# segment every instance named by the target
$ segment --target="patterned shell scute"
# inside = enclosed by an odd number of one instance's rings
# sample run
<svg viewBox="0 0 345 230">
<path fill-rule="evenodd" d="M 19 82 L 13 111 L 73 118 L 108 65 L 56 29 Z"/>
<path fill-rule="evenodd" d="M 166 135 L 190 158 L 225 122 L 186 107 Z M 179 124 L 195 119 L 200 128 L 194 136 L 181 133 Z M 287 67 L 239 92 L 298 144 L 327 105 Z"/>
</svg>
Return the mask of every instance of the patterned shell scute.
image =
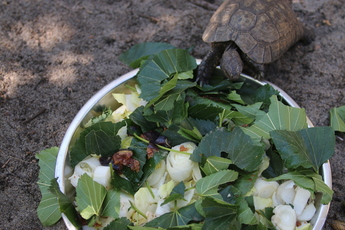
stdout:
<svg viewBox="0 0 345 230">
<path fill-rule="evenodd" d="M 302 37 L 304 32 L 302 24 L 298 21 L 287 0 L 226 0 L 217 10 L 212 17 L 203 35 L 203 40 L 210 43 L 217 42 L 221 42 L 234 41 L 237 45 L 249 58 L 258 63 L 269 63 L 275 61 L 284 53 L 296 42 Z"/>
</svg>

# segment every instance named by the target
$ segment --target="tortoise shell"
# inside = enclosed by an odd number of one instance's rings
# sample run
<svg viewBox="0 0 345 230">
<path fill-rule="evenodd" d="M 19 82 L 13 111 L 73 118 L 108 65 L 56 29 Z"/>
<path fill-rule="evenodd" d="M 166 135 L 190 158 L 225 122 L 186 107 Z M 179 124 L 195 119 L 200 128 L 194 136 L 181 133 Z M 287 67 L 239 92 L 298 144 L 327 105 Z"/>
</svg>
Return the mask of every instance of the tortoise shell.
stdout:
<svg viewBox="0 0 345 230">
<path fill-rule="evenodd" d="M 304 29 L 302 25 L 298 20 L 295 15 L 288 0 L 225 0 L 211 18 L 209 23 L 203 35 L 203 40 L 209 43 L 234 41 L 244 54 L 245 54 L 252 60 L 257 63 L 263 64 L 272 62 L 276 60 L 294 44 L 304 36 Z"/>
</svg>

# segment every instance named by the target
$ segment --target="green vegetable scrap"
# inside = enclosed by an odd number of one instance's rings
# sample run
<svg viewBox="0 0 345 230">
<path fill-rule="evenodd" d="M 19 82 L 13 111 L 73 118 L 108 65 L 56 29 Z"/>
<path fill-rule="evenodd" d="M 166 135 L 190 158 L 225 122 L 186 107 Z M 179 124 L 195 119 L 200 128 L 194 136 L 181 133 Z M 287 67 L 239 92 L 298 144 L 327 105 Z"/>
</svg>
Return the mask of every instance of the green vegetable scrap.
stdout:
<svg viewBox="0 0 345 230">
<path fill-rule="evenodd" d="M 272 195 L 284 182 L 294 194 L 299 190 L 307 194 L 312 210 L 316 192 L 321 194 L 321 204 L 327 204 L 331 201 L 333 192 L 323 181 L 319 173 L 321 166 L 333 155 L 335 144 L 334 130 L 341 131 L 345 130 L 344 117 L 345 109 L 341 107 L 330 111 L 334 121 L 331 127 L 308 127 L 305 110 L 288 106 L 274 88 L 269 85 L 260 86 L 251 84 L 244 79 L 234 82 L 225 79 L 221 71 L 217 70 L 208 85 L 200 86 L 194 81 L 194 72 L 197 67 L 196 60 L 185 51 L 164 43 L 146 43 L 135 46 L 120 57 L 122 61 L 139 70 L 136 77 L 137 85 L 130 85 L 131 94 L 114 94 L 114 100 L 123 105 L 114 111 L 102 106 L 102 113 L 88 122 L 70 150 L 70 162 L 74 171 L 69 180 L 75 188 L 75 197 L 70 198 L 61 193 L 54 175 L 54 170 L 58 148 L 43 150 L 37 157 L 40 161 L 40 178 L 38 183 L 42 194 L 42 200 L 37 211 L 43 225 L 48 226 L 55 224 L 63 212 L 74 226 L 78 228 L 85 223 L 95 229 L 193 229 L 274 229 L 279 210 L 274 208 L 280 204 L 280 210 L 289 210 L 295 219 L 303 218 L 301 205 L 297 218 L 290 201 L 286 201 L 284 196 L 277 198 Z M 270 192 L 259 190 L 269 187 L 275 190 Z"/>
</svg>

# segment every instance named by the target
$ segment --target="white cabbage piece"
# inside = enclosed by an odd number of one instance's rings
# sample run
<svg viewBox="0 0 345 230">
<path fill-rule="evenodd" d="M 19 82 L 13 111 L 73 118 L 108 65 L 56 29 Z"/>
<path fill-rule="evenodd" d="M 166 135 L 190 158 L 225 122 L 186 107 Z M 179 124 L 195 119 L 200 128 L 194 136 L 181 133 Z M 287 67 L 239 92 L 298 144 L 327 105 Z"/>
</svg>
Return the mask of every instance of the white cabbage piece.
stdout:
<svg viewBox="0 0 345 230">
<path fill-rule="evenodd" d="M 279 203 L 292 204 L 294 199 L 295 193 L 295 184 L 293 180 L 289 180 L 282 183 L 278 188 L 275 197 L 278 202 Z"/>
<path fill-rule="evenodd" d="M 279 187 L 279 183 L 275 181 L 267 181 L 265 180 L 261 177 L 259 177 L 256 181 L 254 185 L 254 188 L 257 190 L 254 192 L 254 196 L 257 196 L 263 198 L 271 198 L 273 194 L 277 189 Z"/>
<path fill-rule="evenodd" d="M 165 160 L 163 160 L 157 164 L 154 171 L 153 172 L 147 179 L 146 181 L 149 186 L 158 188 L 158 186 L 156 186 L 161 184 L 159 183 L 166 174 L 166 164 Z"/>
<path fill-rule="evenodd" d="M 86 173 L 91 177 L 93 177 L 93 174 L 96 167 L 101 166 L 100 162 L 99 161 L 99 157 L 87 157 L 76 165 L 74 169 L 74 172 L 72 176 L 68 178 L 73 186 L 76 187 L 78 183 L 79 177 L 85 173 Z"/>
<path fill-rule="evenodd" d="M 295 211 L 294 211 L 290 205 L 278 205 L 278 206 L 274 208 L 273 212 L 274 214 L 271 219 L 272 223 L 276 228 L 278 230 L 294 230 L 296 226 L 296 220 L 297 220 Z"/>
<path fill-rule="evenodd" d="M 187 180 L 189 180 L 192 178 L 192 174 L 193 168 L 197 163 L 190 160 L 190 156 L 187 154 L 180 153 L 172 151 L 170 151 L 166 159 L 167 169 L 168 172 L 170 176 L 175 182 L 179 182 Z M 195 143 L 189 142 L 185 142 L 185 143 L 175 146 L 171 149 L 188 153 L 192 153 L 196 147 Z"/>
<path fill-rule="evenodd" d="M 170 194 L 175 186 L 175 182 L 172 180 L 171 180 L 166 183 L 160 186 L 159 186 L 157 194 L 157 202 L 156 215 L 159 216 L 171 211 L 172 206 L 171 203 L 169 203 L 162 205 L 162 204 L 165 200 Z"/>
<path fill-rule="evenodd" d="M 300 187 L 296 187 L 295 192 L 295 194 L 293 202 L 294 209 L 297 215 L 301 215 L 302 212 L 306 206 L 311 195 L 311 192 L 305 189 Z"/>
<path fill-rule="evenodd" d="M 316 207 L 315 207 L 314 203 L 309 203 L 311 204 L 307 204 L 303 211 L 302 211 L 300 215 L 297 215 L 297 220 L 303 222 L 310 221 L 314 215 L 316 211 Z"/>
<path fill-rule="evenodd" d="M 158 193 L 156 194 L 160 197 L 158 198 L 163 200 L 167 198 L 170 194 L 175 186 L 175 182 L 172 180 L 171 180 L 166 183 L 162 185 L 158 188 Z"/>
<path fill-rule="evenodd" d="M 114 123 L 119 122 L 125 119 L 129 116 L 129 114 L 126 109 L 126 106 L 123 105 L 121 106 L 114 111 L 113 110 L 112 117 L 113 121 Z"/>
<path fill-rule="evenodd" d="M 127 131 L 127 126 L 122 126 L 124 127 L 121 127 L 118 131 L 117 135 L 120 136 L 121 140 L 124 140 L 127 136 L 128 138 Z"/>
<path fill-rule="evenodd" d="M 161 204 L 165 201 L 163 199 L 159 199 L 157 203 L 156 213 L 156 217 L 160 216 L 171 211 L 172 209 L 171 203 L 168 203 L 163 205 Z"/>
<path fill-rule="evenodd" d="M 253 196 L 253 199 L 255 210 L 261 210 L 266 208 L 267 207 L 273 207 L 273 202 L 271 198 L 265 198 L 257 196 Z"/>
<path fill-rule="evenodd" d="M 104 186 L 107 190 L 111 189 L 111 183 L 110 185 L 111 179 L 111 168 L 108 166 L 97 166 L 94 171 L 93 176 L 93 180 L 98 183 Z"/>
<path fill-rule="evenodd" d="M 194 164 L 193 166 L 192 173 L 192 177 L 195 182 L 202 178 L 201 170 L 200 169 L 199 164 Z"/>
<path fill-rule="evenodd" d="M 131 206 L 130 202 L 134 203 L 134 197 L 125 193 L 121 192 L 120 195 L 120 206 L 119 217 L 125 217 L 129 219 L 132 214 L 133 214 L 134 210 L 130 208 L 132 207 Z"/>
<path fill-rule="evenodd" d="M 146 216 L 147 217 L 145 217 L 138 212 L 134 211 L 134 212 L 131 217 L 131 221 L 137 225 L 141 225 L 155 218 L 156 217 L 157 201 L 156 196 L 153 197 L 150 191 L 147 187 L 141 187 L 134 195 L 134 206 L 142 213 Z M 153 188 L 150 190 L 155 194 L 156 194 L 158 190 Z"/>
<path fill-rule="evenodd" d="M 122 106 L 121 106 L 113 112 L 112 116 L 115 122 L 121 121 L 122 120 L 128 117 L 136 108 L 147 104 L 147 102 L 141 98 L 139 96 L 141 91 L 137 84 L 135 86 L 136 90 L 131 90 L 133 91 L 129 94 L 119 93 L 114 93 L 112 94 L 115 100 L 122 104 Z"/>
<path fill-rule="evenodd" d="M 273 207 L 274 203 L 272 199 L 272 196 L 276 191 L 279 186 L 278 182 L 274 181 L 267 181 L 263 178 L 262 177 L 258 177 L 251 191 L 253 195 L 255 209 L 257 210 L 261 210 L 267 207 Z"/>
<path fill-rule="evenodd" d="M 272 194 L 272 198 L 271 196 L 273 202 L 273 206 L 276 206 L 281 205 L 286 203 L 277 195 L 277 191 L 276 191 Z"/>
</svg>

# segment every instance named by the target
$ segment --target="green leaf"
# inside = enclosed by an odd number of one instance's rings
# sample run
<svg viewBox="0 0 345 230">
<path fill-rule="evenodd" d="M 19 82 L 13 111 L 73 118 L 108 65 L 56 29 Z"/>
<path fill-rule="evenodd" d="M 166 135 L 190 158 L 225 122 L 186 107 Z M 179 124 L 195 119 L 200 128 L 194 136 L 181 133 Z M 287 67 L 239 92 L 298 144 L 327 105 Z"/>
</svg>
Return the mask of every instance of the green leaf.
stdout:
<svg viewBox="0 0 345 230">
<path fill-rule="evenodd" d="M 237 214 L 238 207 L 227 203 L 223 201 L 206 197 L 202 202 L 201 206 L 202 205 L 204 212 L 206 216 L 204 223 L 203 229 L 224 230 L 228 230 L 232 229 L 231 226 L 231 222 L 236 218 Z"/>
<path fill-rule="evenodd" d="M 247 194 L 253 187 L 258 177 L 258 172 L 251 172 L 253 173 L 241 174 L 239 178 L 235 181 L 234 186 L 239 189 L 242 193 L 243 194 Z"/>
<path fill-rule="evenodd" d="M 104 206 L 102 211 L 101 216 L 105 216 L 107 217 L 109 216 L 114 218 L 115 219 L 119 217 L 120 207 L 120 192 L 113 190 L 108 190 L 104 201 L 103 206 Z"/>
<path fill-rule="evenodd" d="M 344 132 L 345 132 L 345 105 L 340 107 L 334 108 L 333 107 L 330 111 L 330 125 L 335 131 Z"/>
<path fill-rule="evenodd" d="M 193 71 L 191 70 L 189 71 L 188 71 L 180 73 L 177 74 L 179 80 L 180 79 L 193 79 L 194 75 L 193 76 Z"/>
<path fill-rule="evenodd" d="M 256 118 L 258 113 L 263 113 L 263 111 L 260 111 L 260 107 L 262 106 L 262 102 L 258 102 L 256 103 L 251 105 L 247 105 L 245 106 L 236 104 L 232 104 L 238 111 L 239 112 L 244 115 L 250 118 L 254 119 Z"/>
<path fill-rule="evenodd" d="M 335 138 L 334 131 L 332 127 L 314 127 L 297 131 L 275 130 L 270 132 L 273 141 L 284 162 L 286 167 L 289 168 L 294 169 L 300 166 L 307 168 L 312 167 L 316 173 L 318 171 L 319 167 L 329 159 L 333 155 L 335 147 Z"/>
<path fill-rule="evenodd" d="M 125 217 L 121 217 L 123 218 L 116 219 L 113 221 L 103 229 L 106 230 L 129 230 L 127 229 L 132 227 L 130 226 L 128 226 L 132 224 L 130 220 Z"/>
<path fill-rule="evenodd" d="M 213 174 L 213 173 L 221 171 L 227 169 L 232 162 L 231 160 L 226 158 L 214 156 L 211 156 L 206 159 L 206 162 L 202 168 L 201 166 L 202 171 L 207 175 Z"/>
<path fill-rule="evenodd" d="M 176 200 L 185 200 L 184 197 L 185 190 L 185 186 L 182 180 L 180 183 L 179 183 L 175 186 L 170 194 L 164 201 L 161 205 L 163 205 Z"/>
<path fill-rule="evenodd" d="M 158 122 L 163 124 L 163 126 L 168 127 L 173 124 L 179 125 L 188 115 L 188 110 L 189 104 L 185 102 L 184 98 L 184 94 L 180 94 L 176 99 L 176 100 L 172 102 L 173 107 L 169 110 L 161 110 L 155 111 L 150 114 L 145 115 L 147 120 L 153 122 Z"/>
<path fill-rule="evenodd" d="M 173 77 L 165 83 L 163 84 L 162 85 L 158 93 L 158 96 L 157 96 L 149 101 L 146 106 L 147 107 L 152 106 L 150 105 L 154 104 L 165 94 L 176 87 L 178 79 L 176 75 L 175 77 Z M 158 104 L 159 107 L 156 109 L 161 110 L 170 110 L 172 107 L 173 106 L 166 108 L 163 106 Z M 163 104 L 166 104 L 166 100 L 164 102 Z M 179 95 L 174 95 L 177 96 Z M 173 98 L 175 98 L 174 96 Z"/>
<path fill-rule="evenodd" d="M 236 91 L 232 91 L 228 94 L 227 98 L 232 101 L 236 102 L 240 104 L 245 104 L 245 103 L 242 99 L 240 95 L 240 93 L 239 95 Z"/>
<path fill-rule="evenodd" d="M 202 178 L 197 181 L 196 185 L 196 189 L 197 193 L 201 196 L 208 196 L 220 199 L 222 199 L 219 193 L 218 192 L 218 187 L 223 184 L 236 180 L 238 176 L 238 172 L 231 170 L 223 170 Z"/>
<path fill-rule="evenodd" d="M 168 230 L 201 230 L 203 226 L 203 223 L 192 223 L 192 224 L 177 226 L 166 229 Z"/>
<path fill-rule="evenodd" d="M 177 226 L 182 225 L 186 225 L 191 221 L 199 222 L 203 220 L 203 218 L 200 214 L 196 209 L 194 203 L 189 205 L 188 205 L 177 210 L 169 213 L 164 214 L 156 218 L 149 222 L 144 225 L 146 227 L 155 227 L 168 228 Z"/>
<path fill-rule="evenodd" d="M 271 104 L 270 99 L 273 95 L 279 95 L 279 92 L 271 86 L 272 85 L 267 84 L 263 86 L 257 87 L 257 85 L 256 85 L 249 81 L 250 82 L 245 82 L 239 90 L 237 90 L 241 97 L 246 103 L 247 104 L 253 104 L 259 102 L 263 102 L 263 108 L 267 108 Z"/>
<path fill-rule="evenodd" d="M 99 217 L 102 211 L 102 206 L 106 196 L 107 192 L 104 186 L 94 181 L 91 177 L 84 173 L 80 178 L 77 185 L 76 190 L 76 198 L 77 208 L 83 218 L 87 220 L 88 219 L 95 215 Z"/>
<path fill-rule="evenodd" d="M 120 138 L 117 136 L 109 135 L 102 130 L 91 130 L 85 137 L 85 143 L 86 151 L 90 153 L 94 153 L 98 155 L 105 156 L 110 156 L 115 153 L 116 150 L 119 149 L 118 143 L 120 142 Z"/>
<path fill-rule="evenodd" d="M 128 180 L 122 177 L 115 172 L 115 170 L 112 170 L 111 173 L 112 177 L 111 181 L 111 185 L 113 186 L 116 191 L 123 191 L 132 195 L 134 195 L 136 191 L 135 190 L 134 185 Z"/>
<path fill-rule="evenodd" d="M 208 120 L 194 119 L 190 117 L 185 119 L 180 123 L 180 130 L 178 130 L 178 133 L 190 140 L 197 142 L 200 142 L 204 135 L 213 130 L 217 127 L 215 123 L 212 121 Z"/>
<path fill-rule="evenodd" d="M 269 159 L 269 165 L 267 169 L 262 172 L 262 176 L 268 179 L 269 178 L 278 177 L 276 176 L 282 175 L 285 169 L 284 167 L 284 163 L 279 154 L 277 151 L 272 149 L 272 145 L 267 151 L 266 149 L 266 154 Z"/>
<path fill-rule="evenodd" d="M 307 119 L 305 109 L 296 108 L 289 106 L 284 105 L 282 102 L 278 101 L 277 96 L 271 96 L 271 104 L 268 113 L 260 119 L 255 121 L 254 125 L 247 128 L 242 127 L 245 133 L 249 135 L 254 138 L 259 139 L 262 137 L 266 139 L 270 139 L 269 132 L 273 130 L 281 130 L 296 131 L 307 127 Z"/>
<path fill-rule="evenodd" d="M 244 198 L 241 191 L 235 187 L 231 185 L 227 185 L 225 188 L 221 188 L 219 191 L 219 193 L 222 197 L 223 201 L 224 201 L 230 204 L 235 205 L 240 205 Z"/>
<path fill-rule="evenodd" d="M 37 214 L 43 226 L 52 226 L 61 218 L 61 214 L 59 206 L 57 197 L 49 191 L 50 186 L 51 184 L 51 180 L 55 178 L 55 170 L 56 160 L 59 149 L 58 147 L 53 147 L 42 151 L 38 154 L 36 154 L 36 158 L 39 159 L 39 165 L 40 169 L 39 174 L 39 179 L 37 183 L 39 186 L 42 196 L 40 203 L 37 209 Z"/>
<path fill-rule="evenodd" d="M 156 122 L 152 122 L 147 120 L 147 118 L 150 116 L 144 116 L 144 114 L 148 112 L 148 109 L 145 109 L 144 106 L 140 106 L 142 107 L 139 107 L 132 112 L 129 117 L 131 121 L 132 121 L 136 124 L 141 127 L 142 132 L 147 132 L 153 130 L 157 128 L 157 126 Z"/>
<path fill-rule="evenodd" d="M 159 95 L 149 103 L 146 107 L 152 104 L 155 104 L 155 109 L 158 110 L 163 110 L 167 111 L 173 109 L 174 107 L 174 102 L 177 100 L 185 100 L 185 96 L 184 92 L 189 88 L 194 87 L 197 83 L 185 80 L 180 80 L 174 84 L 170 83 L 175 83 L 170 81 L 174 80 L 174 78 L 173 77 L 173 79 L 163 85 L 162 89 L 160 91 Z M 172 84 L 170 86 L 168 89 L 165 88 L 168 84 Z"/>
<path fill-rule="evenodd" d="M 82 131 L 79 137 L 71 148 L 70 154 L 71 162 L 71 166 L 75 167 L 78 163 L 91 154 L 95 154 L 105 156 L 111 156 L 120 149 L 121 145 L 121 138 L 117 134 L 120 128 L 126 125 L 125 121 L 116 123 L 108 122 L 100 122 L 93 125 L 89 127 Z"/>
<path fill-rule="evenodd" d="M 236 127 L 231 133 L 222 128 L 216 130 L 211 132 L 205 136 L 194 151 L 190 159 L 196 162 L 201 162 L 202 156 L 203 154 L 206 158 L 210 156 L 216 156 L 221 157 L 221 153 L 224 152 L 227 154 L 227 158 L 233 161 L 234 164 L 240 168 L 247 171 L 253 171 L 260 165 L 264 151 L 264 145 L 258 145 L 252 141 L 250 137 L 243 132 L 240 128 Z"/>
<path fill-rule="evenodd" d="M 255 215 L 253 211 L 249 206 L 246 200 L 244 198 L 240 204 L 238 212 L 238 219 L 241 223 L 249 225 L 253 225 L 258 223 L 258 220 Z"/>
<path fill-rule="evenodd" d="M 140 97 L 147 101 L 149 101 L 157 97 L 161 89 L 163 80 L 167 79 L 174 74 L 180 73 L 192 70 L 197 67 L 196 62 L 194 58 L 188 54 L 188 51 L 180 49 L 171 49 L 167 50 L 164 50 L 154 55 L 150 60 L 146 61 L 145 65 L 141 68 L 137 75 L 138 82 L 142 91 Z"/>
<path fill-rule="evenodd" d="M 78 220 L 78 214 L 71 200 L 64 194 L 60 191 L 59 186 L 57 182 L 57 178 L 55 178 L 51 180 L 50 192 L 55 195 L 58 199 L 58 201 L 60 212 L 65 214 L 65 215 L 73 225 L 77 228 L 81 228 L 81 225 L 79 221 Z"/>
<path fill-rule="evenodd" d="M 140 65 L 141 61 L 146 60 L 150 55 L 155 54 L 163 50 L 176 48 L 170 44 L 166 43 L 154 42 L 147 42 L 145 43 L 137 44 L 132 47 L 127 51 L 120 55 L 119 59 L 125 63 L 133 68 L 138 68 Z"/>
<path fill-rule="evenodd" d="M 334 193 L 324 182 L 321 178 L 319 174 L 318 176 L 311 177 L 314 181 L 315 185 L 315 190 L 318 192 L 322 193 L 321 201 L 319 201 L 323 204 L 328 204 L 332 199 L 333 193 Z"/>
<path fill-rule="evenodd" d="M 212 121 L 216 119 L 216 117 L 224 110 L 211 104 L 206 105 L 202 104 L 197 104 L 190 107 L 188 112 L 190 117 L 197 119 L 210 120 Z"/>
</svg>

